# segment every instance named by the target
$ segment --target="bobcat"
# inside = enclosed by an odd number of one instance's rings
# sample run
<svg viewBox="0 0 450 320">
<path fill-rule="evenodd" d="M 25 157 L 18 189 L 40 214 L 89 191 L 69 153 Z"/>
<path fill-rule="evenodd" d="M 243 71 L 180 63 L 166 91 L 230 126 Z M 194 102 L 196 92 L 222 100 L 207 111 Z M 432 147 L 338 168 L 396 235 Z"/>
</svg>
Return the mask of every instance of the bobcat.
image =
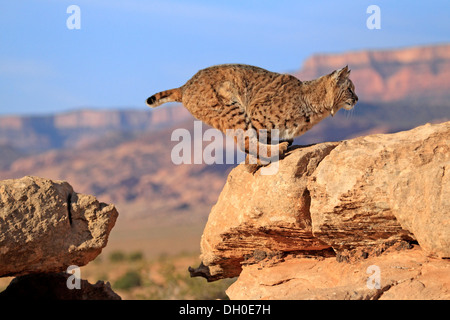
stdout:
<svg viewBox="0 0 450 320">
<path fill-rule="evenodd" d="M 236 134 L 234 138 L 240 148 L 248 154 L 258 158 L 282 156 L 290 145 L 295 137 L 301 135 L 330 114 L 333 116 L 339 109 L 344 108 L 348 110 L 352 109 L 358 100 L 353 83 L 349 78 L 350 71 L 347 66 L 314 80 L 303 82 L 291 75 L 272 72 L 254 66 L 238 64 L 227 64 L 214 66 L 201 70 L 181 87 L 157 93 L 147 99 L 147 106 L 156 107 L 164 103 L 176 101 L 181 102 L 190 112 L 193 116 L 211 126 L 225 133 L 229 128 L 239 132 L 255 131 L 256 135 L 249 135 L 246 139 L 242 139 Z M 267 139 L 271 138 L 272 129 L 278 129 L 279 139 L 278 144 L 271 144 L 258 138 L 264 128 L 267 133 Z M 256 144 L 258 148 L 251 148 L 252 143 Z M 258 150 L 265 150 L 265 155 L 261 154 Z"/>
</svg>

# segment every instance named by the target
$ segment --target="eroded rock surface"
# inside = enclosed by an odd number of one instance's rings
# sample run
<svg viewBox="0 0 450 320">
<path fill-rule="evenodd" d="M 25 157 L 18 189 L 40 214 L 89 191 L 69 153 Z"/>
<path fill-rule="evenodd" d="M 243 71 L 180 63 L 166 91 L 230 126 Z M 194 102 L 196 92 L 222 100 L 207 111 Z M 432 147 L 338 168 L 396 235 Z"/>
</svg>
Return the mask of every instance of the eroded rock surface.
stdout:
<svg viewBox="0 0 450 320">
<path fill-rule="evenodd" d="M 226 292 L 230 299 L 291 299 L 350 300 L 429 299 L 439 299 L 446 300 L 450 298 L 450 263 L 445 260 L 427 257 L 417 245 L 411 250 L 401 250 L 391 249 L 377 257 L 373 257 L 353 263 L 340 263 L 334 258 L 328 258 L 320 259 L 287 257 L 282 263 L 270 264 L 266 261 L 244 267 L 242 272 L 238 279 Z"/>
<path fill-rule="evenodd" d="M 427 254 L 439 257 L 450 257 L 450 121 L 442 124 L 426 125 L 407 131 L 391 134 L 374 135 L 343 141 L 322 161 L 312 176 L 308 184 L 311 196 L 311 205 L 310 209 L 313 234 L 337 249 L 346 249 L 400 239 L 416 239 Z"/>
<path fill-rule="evenodd" d="M 251 173 L 242 164 L 232 170 L 217 202 L 211 212 L 201 240 L 201 267 L 189 270 L 193 276 L 204 276 L 210 281 L 228 277 L 240 277 L 227 292 L 232 299 L 442 299 L 448 299 L 450 282 L 449 271 L 450 252 L 450 121 L 439 124 L 429 124 L 407 131 L 394 134 L 373 135 L 335 143 L 326 143 L 305 147 L 294 147 L 279 163 L 279 171 L 273 175 L 262 175 L 261 170 Z M 370 265 L 378 267 L 382 275 L 380 289 L 368 289 L 366 281 L 370 274 L 365 272 Z"/>
<path fill-rule="evenodd" d="M 63 181 L 54 181 L 42 178 L 26 176 L 20 179 L 13 179 L 0 181 L 0 276 L 15 276 L 43 272 L 58 272 L 65 271 L 69 265 L 83 266 L 100 254 L 102 249 L 106 246 L 109 234 L 117 219 L 118 213 L 114 206 L 98 202 L 95 197 L 76 193 L 68 183 Z"/>
<path fill-rule="evenodd" d="M 312 235 L 311 222 L 309 211 L 310 201 L 308 190 L 306 189 L 307 177 L 312 174 L 319 163 L 338 143 L 325 143 L 320 145 L 295 149 L 284 159 L 280 163 L 279 171 L 274 175 L 261 175 L 260 170 L 254 174 L 247 171 L 244 165 L 237 166 L 230 174 L 217 203 L 213 208 L 211 212 L 201 240 L 202 256 L 203 263 L 210 268 L 209 280 L 213 280 L 217 278 L 238 276 L 241 270 L 241 263 L 253 255 L 255 250 L 262 252 L 266 255 L 272 255 L 281 252 L 304 251 L 320 251 L 331 247 Z"/>
</svg>

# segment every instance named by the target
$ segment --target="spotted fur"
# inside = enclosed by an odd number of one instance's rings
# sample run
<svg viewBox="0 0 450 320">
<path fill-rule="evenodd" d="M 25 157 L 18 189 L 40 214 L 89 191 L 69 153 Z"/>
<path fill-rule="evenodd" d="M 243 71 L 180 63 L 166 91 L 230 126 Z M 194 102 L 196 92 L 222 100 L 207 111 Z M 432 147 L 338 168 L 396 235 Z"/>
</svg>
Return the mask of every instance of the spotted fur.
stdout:
<svg viewBox="0 0 450 320">
<path fill-rule="evenodd" d="M 358 100 L 353 83 L 349 78 L 350 71 L 347 66 L 314 80 L 303 82 L 291 75 L 272 72 L 254 66 L 238 64 L 227 64 L 214 66 L 201 70 L 179 88 L 160 92 L 148 98 L 146 103 L 151 107 L 155 107 L 170 101 L 182 102 L 194 117 L 225 133 L 230 129 L 254 130 L 267 129 L 269 139 L 272 129 L 278 129 L 281 142 L 274 145 L 268 145 L 268 156 L 282 155 L 295 137 L 301 135 L 330 114 L 333 116 L 340 108 L 351 109 Z M 241 149 L 249 153 L 249 142 L 240 143 Z M 236 142 L 240 140 L 235 137 Z"/>
</svg>

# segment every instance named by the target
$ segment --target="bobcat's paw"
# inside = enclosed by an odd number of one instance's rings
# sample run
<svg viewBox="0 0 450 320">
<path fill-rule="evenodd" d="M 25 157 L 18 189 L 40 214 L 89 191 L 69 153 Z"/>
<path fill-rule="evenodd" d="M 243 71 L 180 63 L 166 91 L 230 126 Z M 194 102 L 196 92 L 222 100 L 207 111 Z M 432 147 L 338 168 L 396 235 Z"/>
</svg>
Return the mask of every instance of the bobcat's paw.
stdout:
<svg viewBox="0 0 450 320">
<path fill-rule="evenodd" d="M 260 168 L 265 166 L 271 162 L 261 160 L 255 156 L 248 154 L 244 163 L 245 165 L 245 170 L 250 173 L 253 174 L 257 172 Z"/>
</svg>

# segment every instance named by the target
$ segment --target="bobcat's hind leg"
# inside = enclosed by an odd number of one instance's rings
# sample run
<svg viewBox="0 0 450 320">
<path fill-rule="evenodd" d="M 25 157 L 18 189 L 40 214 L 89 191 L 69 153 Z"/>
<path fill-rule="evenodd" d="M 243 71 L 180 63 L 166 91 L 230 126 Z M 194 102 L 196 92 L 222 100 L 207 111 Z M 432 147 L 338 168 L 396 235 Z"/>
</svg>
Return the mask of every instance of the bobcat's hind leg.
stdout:
<svg viewBox="0 0 450 320">
<path fill-rule="evenodd" d="M 275 161 L 274 156 L 273 157 L 274 152 L 272 150 L 271 153 L 272 157 L 268 159 L 264 159 L 260 154 L 256 155 L 256 156 L 248 152 L 245 161 L 245 167 L 246 171 L 253 174 L 261 168 L 266 166 Z M 264 145 L 264 148 L 278 148 L 277 161 L 283 156 L 286 151 L 288 147 L 288 142 L 286 141 L 276 145 Z"/>
<path fill-rule="evenodd" d="M 257 159 L 261 165 L 266 165 L 269 163 L 277 160 L 284 155 L 289 146 L 289 141 L 284 141 L 274 145 L 270 144 L 260 143 L 256 136 L 248 135 L 235 135 L 234 139 L 238 146 L 241 150 Z M 248 161 L 252 158 L 247 158 Z"/>
</svg>

